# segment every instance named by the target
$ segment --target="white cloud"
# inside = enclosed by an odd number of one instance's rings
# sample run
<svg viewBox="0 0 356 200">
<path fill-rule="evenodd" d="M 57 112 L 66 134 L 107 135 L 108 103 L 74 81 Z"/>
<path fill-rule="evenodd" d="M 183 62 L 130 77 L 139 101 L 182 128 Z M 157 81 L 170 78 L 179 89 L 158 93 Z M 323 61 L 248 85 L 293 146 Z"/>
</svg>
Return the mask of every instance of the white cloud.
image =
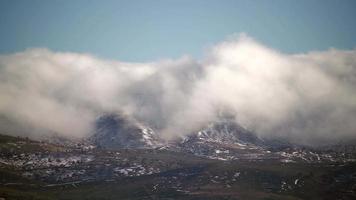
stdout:
<svg viewBox="0 0 356 200">
<path fill-rule="evenodd" d="M 189 133 L 217 117 L 217 112 L 228 112 L 234 114 L 237 122 L 255 131 L 261 136 L 284 137 L 303 143 L 312 143 L 356 139 L 356 50 L 346 51 L 333 49 L 296 55 L 284 54 L 261 44 L 244 35 L 221 43 L 211 49 L 209 54 L 204 60 L 198 61 L 188 57 L 184 57 L 178 60 L 168 60 L 149 63 L 128 63 L 103 60 L 84 54 L 54 52 L 44 49 L 34 49 L 10 55 L 0 56 L 0 116 L 2 120 L 14 122 L 0 124 L 0 128 L 7 129 L 14 124 L 32 128 L 26 129 L 26 133 L 44 134 L 54 132 L 65 136 L 84 137 L 92 132 L 92 125 L 97 116 L 105 112 L 120 112 L 151 125 L 168 138 Z"/>
</svg>

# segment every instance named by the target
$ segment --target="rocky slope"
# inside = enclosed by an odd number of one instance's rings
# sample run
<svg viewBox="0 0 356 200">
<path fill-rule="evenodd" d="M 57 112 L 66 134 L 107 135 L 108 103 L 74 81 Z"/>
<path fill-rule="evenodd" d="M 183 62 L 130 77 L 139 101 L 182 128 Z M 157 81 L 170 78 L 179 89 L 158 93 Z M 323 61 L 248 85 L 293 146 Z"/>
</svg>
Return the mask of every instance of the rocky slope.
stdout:
<svg viewBox="0 0 356 200">
<path fill-rule="evenodd" d="M 312 163 L 319 162 L 347 162 L 353 160 L 355 151 L 342 152 L 338 151 L 318 149 L 291 144 L 285 141 L 273 140 L 268 140 L 258 137 L 252 132 L 247 130 L 238 124 L 234 120 L 227 118 L 222 118 L 211 123 L 201 129 L 179 139 L 168 143 L 161 139 L 158 134 L 149 127 L 135 121 L 126 118 L 117 114 L 107 114 L 97 118 L 95 132 L 89 140 L 89 144 L 96 146 L 98 148 L 111 150 L 128 149 L 164 149 L 176 152 L 187 153 L 210 159 L 225 160 L 275 160 L 281 162 L 308 162 Z"/>
<path fill-rule="evenodd" d="M 132 120 L 127 119 L 121 115 L 115 114 L 107 114 L 100 117 L 96 120 L 95 128 L 95 132 L 89 140 L 95 145 L 100 148 L 109 149 L 117 149 L 134 148 L 132 149 L 141 148 L 154 148 L 161 145 L 162 141 L 154 131 L 150 128 Z"/>
</svg>

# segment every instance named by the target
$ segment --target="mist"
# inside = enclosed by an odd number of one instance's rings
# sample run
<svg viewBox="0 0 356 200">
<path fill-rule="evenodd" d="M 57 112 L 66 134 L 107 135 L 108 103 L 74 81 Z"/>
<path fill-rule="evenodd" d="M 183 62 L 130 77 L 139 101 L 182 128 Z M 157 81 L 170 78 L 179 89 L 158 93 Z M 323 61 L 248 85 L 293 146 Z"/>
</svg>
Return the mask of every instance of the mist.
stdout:
<svg viewBox="0 0 356 200">
<path fill-rule="evenodd" d="M 0 129 L 1 133 L 41 138 L 53 134 L 71 138 L 85 138 L 92 134 L 95 120 L 104 113 L 119 113 L 150 126 L 164 138 L 171 139 L 188 134 L 217 119 L 223 113 L 231 114 L 236 122 L 262 137 L 271 138 L 285 138 L 291 141 L 303 144 L 318 144 L 329 142 L 356 140 L 356 50 L 342 50 L 334 49 L 296 54 L 286 54 L 268 47 L 244 34 L 237 37 L 228 39 L 210 48 L 204 58 L 197 60 L 188 56 L 177 59 L 168 59 L 145 63 L 130 63 L 112 60 L 103 60 L 92 55 L 67 52 L 56 52 L 46 49 L 32 49 L 12 54 L 0 56 Z"/>
</svg>

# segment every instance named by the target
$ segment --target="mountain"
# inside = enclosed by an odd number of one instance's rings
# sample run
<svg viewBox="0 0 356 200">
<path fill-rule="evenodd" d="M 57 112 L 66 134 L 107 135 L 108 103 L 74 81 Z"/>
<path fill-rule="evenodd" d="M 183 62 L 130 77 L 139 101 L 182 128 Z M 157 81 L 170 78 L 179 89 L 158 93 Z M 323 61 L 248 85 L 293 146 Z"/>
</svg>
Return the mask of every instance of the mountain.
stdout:
<svg viewBox="0 0 356 200">
<path fill-rule="evenodd" d="M 212 122 L 205 127 L 184 137 L 179 141 L 177 141 L 170 146 L 172 150 L 188 153 L 198 156 L 207 158 L 227 161 L 232 160 L 247 160 L 251 161 L 262 160 L 276 161 L 285 163 L 290 162 L 306 162 L 310 163 L 327 162 L 345 162 L 352 161 L 356 151 L 347 151 L 337 152 L 329 149 L 328 151 L 316 148 L 294 144 L 284 140 L 260 138 L 254 133 L 244 128 L 238 124 L 232 118 L 222 118 L 213 122 Z"/>
<path fill-rule="evenodd" d="M 217 143 L 226 144 L 237 145 L 242 147 L 250 145 L 260 146 L 264 146 L 264 141 L 256 136 L 254 133 L 249 131 L 238 124 L 234 121 L 230 119 L 221 119 L 216 121 L 209 124 L 205 127 L 195 133 L 192 134 L 187 137 L 186 140 L 198 140 L 208 142 L 213 142 Z"/>
<path fill-rule="evenodd" d="M 221 118 L 211 123 L 199 130 L 185 137 L 177 144 L 177 148 L 181 151 L 188 153 L 213 159 L 225 160 L 246 159 L 271 159 L 271 153 L 268 151 L 267 146 L 264 140 L 256 136 L 253 132 L 249 131 L 238 124 L 233 119 L 225 118 Z"/>
<path fill-rule="evenodd" d="M 356 152 L 351 146 L 347 148 L 338 147 L 336 152 L 332 147 L 322 150 L 316 150 L 280 141 L 267 140 L 244 128 L 232 119 L 224 118 L 214 121 L 184 137 L 166 144 L 162 140 L 157 133 L 147 126 L 121 115 L 112 113 L 99 116 L 95 123 L 95 131 L 89 140 L 71 142 L 55 137 L 51 140 L 36 141 L 25 138 L 0 135 L 0 199 L 101 199 L 179 199 L 183 200 L 204 199 L 253 199 L 356 199 Z"/>
<path fill-rule="evenodd" d="M 139 148 L 154 148 L 161 145 L 162 141 L 154 131 L 150 128 L 140 123 L 126 118 L 121 115 L 117 114 L 106 114 L 101 116 L 96 120 L 95 125 L 95 131 L 89 140 L 95 145 L 100 148 L 111 149 Z"/>
<path fill-rule="evenodd" d="M 149 127 L 138 122 L 121 115 L 112 113 L 100 116 L 96 121 L 94 134 L 89 138 L 89 144 L 96 146 L 97 148 L 110 150 L 131 149 L 164 149 L 176 152 L 186 153 L 205 158 L 219 160 L 274 160 L 280 162 L 308 162 L 312 163 L 319 162 L 334 162 L 338 161 L 342 162 L 352 160 L 354 151 L 348 152 L 324 151 L 324 150 L 301 146 L 281 140 L 260 138 L 254 133 L 244 128 L 238 124 L 232 118 L 221 118 L 208 124 L 202 128 L 177 140 L 172 141 L 168 144 L 161 139 L 158 134 Z"/>
</svg>

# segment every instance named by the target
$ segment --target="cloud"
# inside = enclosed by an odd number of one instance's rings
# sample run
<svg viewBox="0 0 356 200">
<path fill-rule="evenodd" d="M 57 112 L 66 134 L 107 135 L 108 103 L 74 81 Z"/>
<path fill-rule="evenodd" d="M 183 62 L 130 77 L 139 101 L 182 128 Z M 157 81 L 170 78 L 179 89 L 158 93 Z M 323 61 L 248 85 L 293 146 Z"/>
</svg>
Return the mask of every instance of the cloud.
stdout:
<svg viewBox="0 0 356 200">
<path fill-rule="evenodd" d="M 347 51 L 332 49 L 325 51 L 300 54 L 284 54 L 265 46 L 244 34 L 223 42 L 211 48 L 208 55 L 203 60 L 195 60 L 189 57 L 183 57 L 177 60 L 165 60 L 149 63 L 129 63 L 99 59 L 91 55 L 71 53 L 55 52 L 45 49 L 32 49 L 14 54 L 0 56 L 0 122 L 0 130 L 19 134 L 28 134 L 38 136 L 54 133 L 69 137 L 86 137 L 93 132 L 93 121 L 104 112 L 119 112 L 151 126 L 166 138 L 172 138 L 189 133 L 216 119 L 223 113 L 232 114 L 238 123 L 254 131 L 262 137 L 280 137 L 306 144 L 312 144 L 356 139 L 356 50 Z"/>
</svg>

